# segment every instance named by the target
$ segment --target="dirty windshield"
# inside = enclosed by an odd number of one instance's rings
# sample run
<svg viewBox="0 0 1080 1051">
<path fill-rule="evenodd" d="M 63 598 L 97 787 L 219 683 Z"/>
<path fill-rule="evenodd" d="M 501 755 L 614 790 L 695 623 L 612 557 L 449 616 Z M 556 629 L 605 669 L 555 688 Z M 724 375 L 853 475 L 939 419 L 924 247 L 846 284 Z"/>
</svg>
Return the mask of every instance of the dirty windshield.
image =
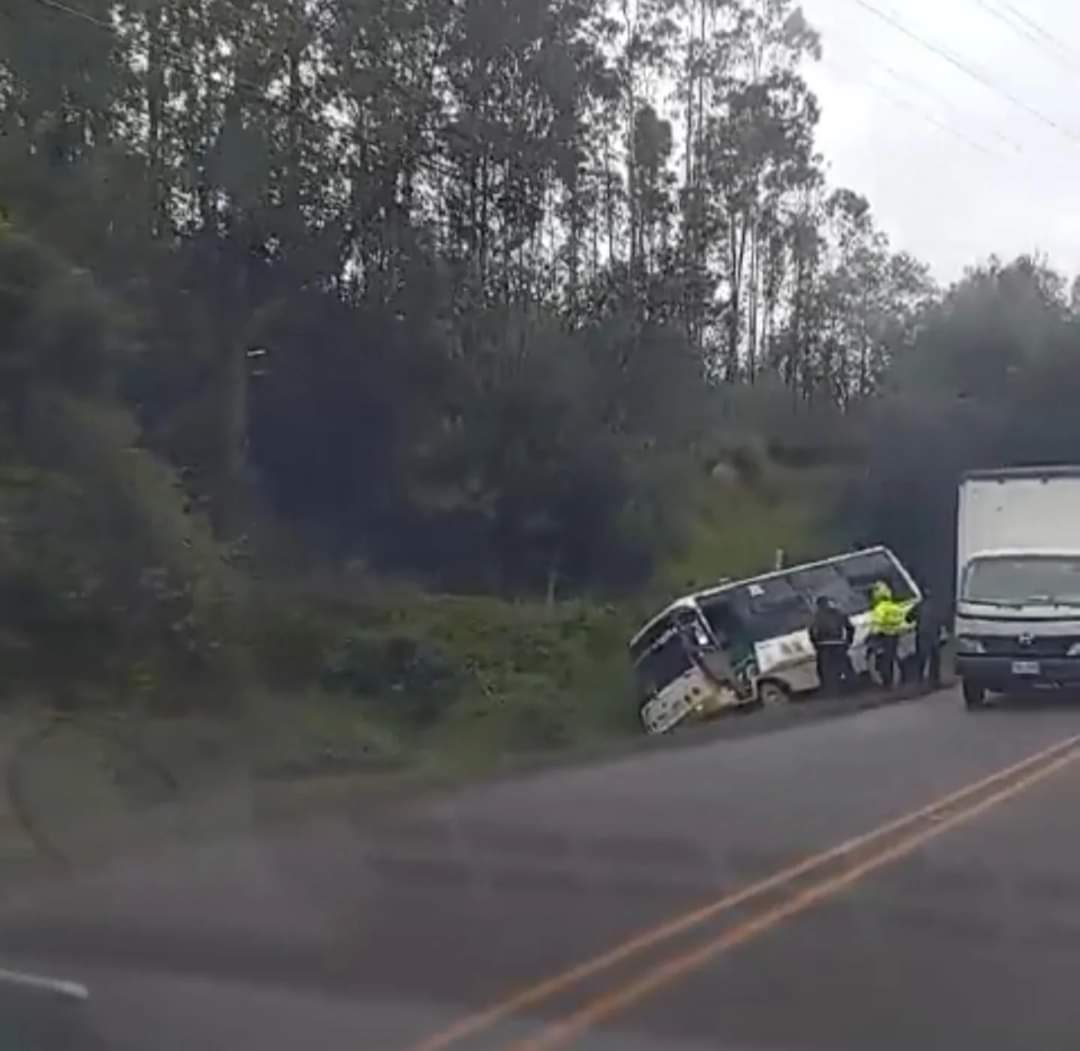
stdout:
<svg viewBox="0 0 1080 1051">
<path fill-rule="evenodd" d="M 360 1051 L 875 1051 L 1073 1048 L 1080 1033 L 1080 411 L 1080 2 L 1076 0 L 0 0 L 0 1051 L 356 1049 Z"/>
</svg>

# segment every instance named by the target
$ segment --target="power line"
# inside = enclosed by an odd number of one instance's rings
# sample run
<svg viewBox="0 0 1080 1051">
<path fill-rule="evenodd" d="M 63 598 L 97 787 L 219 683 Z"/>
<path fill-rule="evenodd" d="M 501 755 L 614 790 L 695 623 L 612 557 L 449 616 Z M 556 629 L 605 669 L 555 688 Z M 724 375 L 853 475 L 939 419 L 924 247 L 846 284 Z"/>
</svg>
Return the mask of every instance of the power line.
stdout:
<svg viewBox="0 0 1080 1051">
<path fill-rule="evenodd" d="M 1071 60 L 1076 61 L 1076 54 L 1069 48 L 1055 35 L 1042 27 L 1038 22 L 1006 0 L 999 0 L 1000 6 L 1013 15 L 1017 20 L 1054 47 L 1058 48 L 1060 53 Z"/>
<path fill-rule="evenodd" d="M 881 69 L 899 84 L 916 91 L 925 98 L 932 100 L 961 120 L 966 119 L 966 115 L 960 111 L 956 104 L 942 92 L 930 86 L 923 81 L 909 73 L 899 69 L 875 55 L 849 38 L 830 30 L 828 36 L 839 39 L 845 50 L 860 51 L 877 68 Z M 996 128 L 990 127 L 982 130 L 1015 153 L 1024 153 L 1023 148 L 1017 141 Z"/>
<path fill-rule="evenodd" d="M 867 0 L 852 0 L 859 6 L 932 53 L 936 55 L 969 77 L 1000 96 L 1076 144 L 1080 144 L 1080 136 L 1075 133 L 1041 111 L 1023 101 L 1009 91 L 943 48 L 911 29 L 893 15 L 879 8 Z"/>
<path fill-rule="evenodd" d="M 976 0 L 979 6 L 990 15 L 1071 72 L 1076 72 L 1076 66 L 1073 60 L 1067 57 L 1056 43 L 1048 42 L 1044 34 L 1033 29 L 1026 19 L 1007 4 L 1003 4 L 1004 11 L 994 6 L 987 0 Z M 1052 36 L 1048 41 L 1053 41 Z"/>
<path fill-rule="evenodd" d="M 958 117 L 963 117 L 956 106 L 946 96 L 930 87 L 916 78 L 897 69 L 888 63 L 879 61 L 875 59 L 875 63 L 896 81 L 914 88 L 925 96 L 931 98 Z M 1023 149 L 1020 144 L 996 128 L 987 128 L 987 133 L 1016 153 L 1022 153 Z"/>
<path fill-rule="evenodd" d="M 939 119 L 922 107 L 894 93 L 874 82 L 858 76 L 837 63 L 823 59 L 821 63 L 850 79 L 858 80 L 897 106 L 910 112 L 962 142 L 970 148 L 999 161 L 1007 159 L 1004 155 L 980 142 L 953 126 Z"/>
<path fill-rule="evenodd" d="M 65 14 L 76 18 L 98 27 L 107 29 L 111 33 L 115 30 L 113 26 L 100 20 L 86 12 L 79 9 L 67 7 L 67 6 L 54 0 L 36 0 L 40 5 L 52 8 Z"/>
<path fill-rule="evenodd" d="M 108 33 L 116 39 L 118 35 L 116 26 L 84 11 L 70 6 L 59 0 L 33 0 L 39 5 L 90 24 Z M 189 55 L 162 43 L 159 48 L 163 54 L 173 59 L 181 69 L 193 74 L 197 72 L 191 64 Z M 273 104 L 273 100 L 266 97 L 264 87 L 233 73 L 234 84 L 255 92 L 269 104 Z"/>
</svg>

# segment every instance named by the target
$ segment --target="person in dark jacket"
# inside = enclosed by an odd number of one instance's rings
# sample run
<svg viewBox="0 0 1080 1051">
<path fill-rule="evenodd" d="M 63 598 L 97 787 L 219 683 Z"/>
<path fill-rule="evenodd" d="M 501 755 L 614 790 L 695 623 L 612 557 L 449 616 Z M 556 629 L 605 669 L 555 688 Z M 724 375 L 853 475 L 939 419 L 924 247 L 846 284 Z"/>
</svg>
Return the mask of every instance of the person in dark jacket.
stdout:
<svg viewBox="0 0 1080 1051">
<path fill-rule="evenodd" d="M 931 590 L 927 587 L 923 593 L 923 599 L 912 612 L 911 617 L 916 626 L 916 678 L 919 683 L 936 690 L 941 687 L 941 656 L 946 628 L 943 612 L 939 603 Z"/>
<path fill-rule="evenodd" d="M 849 685 L 853 682 L 854 676 L 849 654 L 855 632 L 850 619 L 834 605 L 829 598 L 822 596 L 817 599 L 815 612 L 809 628 L 809 635 L 815 650 L 818 675 L 825 693 L 835 693 L 841 685 Z"/>
</svg>

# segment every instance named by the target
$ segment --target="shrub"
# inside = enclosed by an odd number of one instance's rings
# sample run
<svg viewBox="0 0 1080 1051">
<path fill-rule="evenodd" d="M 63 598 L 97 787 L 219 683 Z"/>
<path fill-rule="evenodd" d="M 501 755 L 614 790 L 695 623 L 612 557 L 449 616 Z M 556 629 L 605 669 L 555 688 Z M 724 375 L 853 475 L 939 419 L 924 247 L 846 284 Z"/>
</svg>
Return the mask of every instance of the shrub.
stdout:
<svg viewBox="0 0 1080 1051">
<path fill-rule="evenodd" d="M 339 633 L 334 625 L 305 605 L 262 593 L 253 603 L 248 613 L 248 641 L 259 676 L 272 689 L 299 689 L 317 681 L 322 674 L 328 653 L 335 647 Z"/>
<path fill-rule="evenodd" d="M 436 719 L 459 695 L 462 685 L 461 671 L 439 645 L 404 634 L 357 633 L 349 637 L 327 657 L 321 675 L 322 684 L 327 690 L 350 693 L 382 703 L 391 714 L 413 724 L 424 725 Z"/>
</svg>

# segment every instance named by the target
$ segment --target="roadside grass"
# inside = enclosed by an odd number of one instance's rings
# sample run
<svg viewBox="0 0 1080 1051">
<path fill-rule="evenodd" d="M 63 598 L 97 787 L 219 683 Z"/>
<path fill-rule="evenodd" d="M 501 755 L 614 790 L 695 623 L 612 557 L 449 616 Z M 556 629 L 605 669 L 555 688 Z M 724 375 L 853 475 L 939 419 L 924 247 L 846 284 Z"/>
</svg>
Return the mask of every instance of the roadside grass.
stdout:
<svg viewBox="0 0 1080 1051">
<path fill-rule="evenodd" d="M 680 593 L 771 567 L 778 548 L 792 561 L 828 552 L 824 515 L 830 480 L 824 473 L 770 468 L 754 487 L 714 480 L 702 489 L 691 535 L 681 554 L 659 569 L 649 589 L 616 605 L 582 600 L 552 604 L 430 594 L 405 583 L 344 574 L 327 580 L 279 578 L 253 585 L 239 648 L 252 675 L 242 694 L 223 707 L 164 691 L 119 701 L 104 697 L 54 726 L 20 756 L 11 745 L 50 725 L 54 715 L 43 705 L 28 704 L 19 716 L 19 730 L 2 728 L 35 836 L 74 858 L 107 857 L 123 842 L 233 832 L 264 817 L 306 812 L 316 805 L 373 805 L 402 793 L 480 779 L 565 758 L 602 756 L 640 735 L 632 671 L 626 656 L 626 640 L 643 621 Z M 0 856 L 3 848 L 4 809 L 0 805 Z"/>
</svg>

